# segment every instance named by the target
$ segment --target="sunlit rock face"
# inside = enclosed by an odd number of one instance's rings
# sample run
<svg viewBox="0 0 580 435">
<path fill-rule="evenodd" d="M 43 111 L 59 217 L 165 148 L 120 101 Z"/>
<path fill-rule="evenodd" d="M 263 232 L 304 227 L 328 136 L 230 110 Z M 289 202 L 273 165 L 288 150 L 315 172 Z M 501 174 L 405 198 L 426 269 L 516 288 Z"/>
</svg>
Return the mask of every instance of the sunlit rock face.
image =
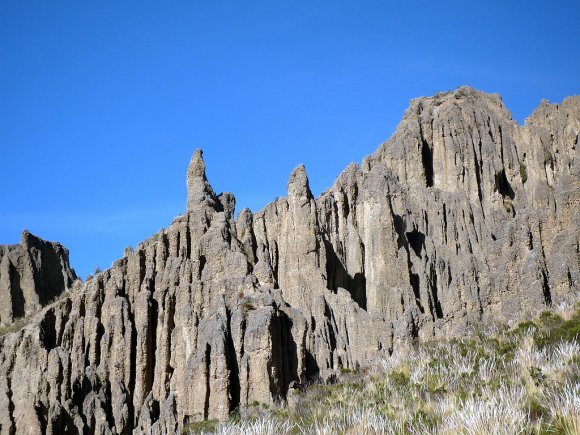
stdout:
<svg viewBox="0 0 580 435">
<path fill-rule="evenodd" d="M 580 98 L 571 96 L 558 105 L 543 104 L 519 127 L 498 97 L 462 87 L 458 91 L 413 100 L 395 134 L 360 165 L 351 164 L 319 198 L 312 197 L 305 168 L 301 164 L 290 174 L 287 197 L 276 200 L 255 214 L 243 209 L 235 219 L 235 198 L 231 193 L 215 194 L 206 177 L 202 151 L 194 152 L 187 174 L 188 199 L 185 214 L 61 300 L 30 316 L 26 327 L 0 337 L 0 432 L 177 433 L 190 421 L 225 418 L 235 408 L 255 402 L 270 403 L 285 402 L 290 384 L 320 377 L 328 380 L 342 368 L 354 369 L 386 357 L 405 340 L 460 335 L 468 326 L 491 321 L 513 322 L 555 304 L 577 299 L 579 278 L 580 170 L 576 155 L 580 125 Z"/>
<path fill-rule="evenodd" d="M 60 244 L 43 240 L 24 230 L 19 244 L 11 245 L 0 245 L 0 327 L 9 325 L 16 320 L 23 318 L 58 298 L 63 292 L 71 289 L 78 278 L 69 263 L 69 251 Z"/>
</svg>

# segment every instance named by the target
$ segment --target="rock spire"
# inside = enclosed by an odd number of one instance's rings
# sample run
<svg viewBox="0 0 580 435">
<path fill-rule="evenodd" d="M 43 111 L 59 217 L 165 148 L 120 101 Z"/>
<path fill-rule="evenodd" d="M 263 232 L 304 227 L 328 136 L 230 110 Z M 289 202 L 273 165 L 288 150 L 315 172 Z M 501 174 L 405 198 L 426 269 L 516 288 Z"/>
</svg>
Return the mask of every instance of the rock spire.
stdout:
<svg viewBox="0 0 580 435">
<path fill-rule="evenodd" d="M 187 172 L 186 180 L 187 188 L 187 211 L 192 211 L 198 208 L 200 204 L 209 205 L 214 205 L 216 200 L 216 195 L 207 179 L 205 169 L 205 163 L 203 157 L 203 151 L 200 149 L 196 149 L 191 159 Z"/>
</svg>

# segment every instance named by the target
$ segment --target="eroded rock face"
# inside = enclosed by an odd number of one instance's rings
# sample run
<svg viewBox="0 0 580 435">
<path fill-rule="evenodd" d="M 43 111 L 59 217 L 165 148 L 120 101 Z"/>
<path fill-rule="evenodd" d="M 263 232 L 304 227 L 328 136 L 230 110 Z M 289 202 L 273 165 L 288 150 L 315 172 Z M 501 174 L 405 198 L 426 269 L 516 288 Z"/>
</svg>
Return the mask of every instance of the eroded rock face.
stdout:
<svg viewBox="0 0 580 435">
<path fill-rule="evenodd" d="M 559 105 L 542 104 L 522 127 L 514 122 L 498 97 L 463 87 L 455 92 L 414 100 L 393 137 L 359 165 L 349 165 L 329 190 L 315 200 L 310 190 L 304 166 L 298 166 L 290 176 L 287 195 L 254 214 L 245 209 L 234 219 L 235 198 L 229 192 L 217 196 L 207 181 L 201 150 L 194 154 L 187 175 L 188 196 L 186 213 L 65 299 L 37 313 L 22 330 L 0 337 L 0 432 L 25 432 L 176 433 L 189 421 L 225 418 L 234 408 L 257 402 L 272 403 L 287 400 L 289 387 L 316 377 L 329 378 L 342 368 L 356 368 L 388 356 L 401 340 L 461 334 L 470 325 L 489 320 L 514 321 L 550 305 L 577 298 L 579 281 L 580 189 L 576 149 L 580 127 L 580 97 L 569 98 Z"/>
<path fill-rule="evenodd" d="M 48 242 L 25 231 L 22 234 L 20 244 L 12 245 L 0 245 L 0 327 L 9 324 L 18 318 L 22 318 L 46 305 L 65 291 L 71 289 L 77 277 L 74 271 L 70 266 L 68 250 L 58 243 Z"/>
</svg>

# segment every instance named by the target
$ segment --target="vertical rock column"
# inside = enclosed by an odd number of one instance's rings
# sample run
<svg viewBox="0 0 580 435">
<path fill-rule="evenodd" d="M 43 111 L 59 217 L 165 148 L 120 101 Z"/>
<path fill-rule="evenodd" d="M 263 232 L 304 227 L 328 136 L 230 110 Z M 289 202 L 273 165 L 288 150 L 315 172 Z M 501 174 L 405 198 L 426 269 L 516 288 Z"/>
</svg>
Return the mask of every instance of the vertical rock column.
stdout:
<svg viewBox="0 0 580 435">
<path fill-rule="evenodd" d="M 310 190 L 306 171 L 303 165 L 298 165 L 291 174 L 288 184 L 288 207 L 286 217 L 282 220 L 279 245 L 280 257 L 285 261 L 280 261 L 279 267 L 278 284 L 282 291 L 284 299 L 292 306 L 301 309 L 305 313 L 310 312 L 313 297 L 320 294 L 326 289 L 327 281 L 325 274 L 326 258 L 324 244 L 319 232 L 316 204 Z"/>
</svg>

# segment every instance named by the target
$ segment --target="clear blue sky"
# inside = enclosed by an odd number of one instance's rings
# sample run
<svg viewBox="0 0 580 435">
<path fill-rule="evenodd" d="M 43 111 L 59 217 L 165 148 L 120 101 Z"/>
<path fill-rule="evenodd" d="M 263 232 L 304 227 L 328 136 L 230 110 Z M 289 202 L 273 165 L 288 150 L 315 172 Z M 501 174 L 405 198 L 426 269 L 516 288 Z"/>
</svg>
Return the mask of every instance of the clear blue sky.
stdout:
<svg viewBox="0 0 580 435">
<path fill-rule="evenodd" d="M 285 195 L 287 178 L 297 163 L 305 163 L 315 195 L 326 189 L 349 162 L 361 160 L 392 134 L 410 99 L 467 84 L 485 91 L 501 93 L 516 119 L 523 121 L 544 97 L 555 103 L 580 91 L 580 1 L 251 1 L 247 2 L 195 1 L 113 1 L 83 2 L 1 0 L 0 9 L 0 243 L 17 243 L 24 228 L 46 239 L 59 241 L 70 249 L 72 264 L 83 278 L 97 265 L 104 269 L 121 256 L 124 247 L 133 246 L 161 228 L 186 209 L 185 169 L 196 147 L 204 149 L 209 178 L 216 191 L 234 191 L 240 211 L 244 206 L 256 211 L 277 196 Z"/>
</svg>

